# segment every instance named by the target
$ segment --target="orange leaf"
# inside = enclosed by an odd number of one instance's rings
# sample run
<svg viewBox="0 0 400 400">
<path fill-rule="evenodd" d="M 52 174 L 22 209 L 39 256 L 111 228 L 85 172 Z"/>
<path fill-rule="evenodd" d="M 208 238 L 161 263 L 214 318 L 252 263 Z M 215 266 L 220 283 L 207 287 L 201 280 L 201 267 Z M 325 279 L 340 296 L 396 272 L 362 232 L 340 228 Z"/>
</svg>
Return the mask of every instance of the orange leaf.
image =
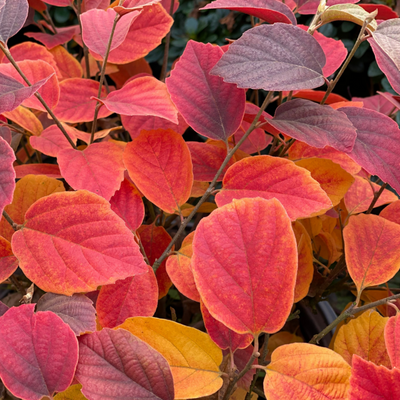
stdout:
<svg viewBox="0 0 400 400">
<path fill-rule="evenodd" d="M 184 204 L 189 198 L 193 181 L 193 176 L 190 153 L 188 148 L 182 136 L 171 130 L 158 129 L 153 131 L 142 131 L 139 137 L 135 139 L 127 145 L 124 155 L 124 162 L 130 176 L 135 184 L 145 197 L 166 212 L 171 213 L 180 212 L 180 206 Z"/>
<path fill-rule="evenodd" d="M 273 335 L 271 335 L 268 341 L 268 353 L 267 358 L 270 362 L 271 358 L 271 355 L 278 347 L 289 344 L 294 343 L 300 343 L 304 342 L 303 338 L 287 331 L 281 331 Z"/>
<path fill-rule="evenodd" d="M 335 400 L 345 400 L 349 385 L 350 371 L 350 366 L 344 361 L 342 357 L 329 349 L 320 347 L 305 343 L 296 343 L 282 346 L 274 351 L 271 358 L 271 362 L 266 370 L 266 375 L 264 381 L 264 391 L 268 400 L 308 400 L 312 399 Z"/>
<path fill-rule="evenodd" d="M 390 360 L 385 346 L 384 331 L 388 318 L 381 317 L 377 311 L 368 310 L 360 316 L 344 325 L 340 329 L 336 337 L 334 344 L 334 351 L 341 355 L 351 366 L 353 354 L 356 354 L 365 360 L 370 361 L 378 365 L 383 365 L 389 368 L 391 367 Z"/>
<path fill-rule="evenodd" d="M 13 254 L 10 242 L 0 236 L 0 283 L 4 281 L 12 275 L 18 267 L 18 262 L 17 258 Z"/>
<path fill-rule="evenodd" d="M 282 328 L 291 310 L 297 271 L 297 247 L 289 217 L 281 204 L 277 199 L 265 200 L 260 198 L 236 200 L 216 210 L 208 217 L 202 219 L 197 228 L 193 243 L 192 268 L 197 288 L 204 303 L 211 315 L 231 329 L 239 333 L 256 333 L 263 332 L 274 333 Z"/>
<path fill-rule="evenodd" d="M 345 227 L 343 232 L 345 245 L 345 254 L 349 273 L 358 290 L 358 299 L 363 289 L 369 286 L 378 285 L 388 281 L 396 274 L 400 267 L 400 226 L 381 217 L 369 214 L 369 215 L 360 214 L 355 216 L 350 217 L 349 224 Z"/>
<path fill-rule="evenodd" d="M 396 200 L 398 201 L 394 202 L 381 211 L 380 216 L 386 219 L 395 223 L 400 224 L 400 200 Z"/>
<path fill-rule="evenodd" d="M 349 214 L 355 214 L 367 211 L 370 205 L 374 198 L 374 191 L 376 192 L 380 190 L 380 186 L 363 178 L 359 176 L 354 176 L 355 180 L 353 184 L 345 195 L 344 200 L 347 209 Z M 374 207 L 378 207 L 388 203 L 392 203 L 398 200 L 398 197 L 392 192 L 386 189 L 385 188 L 379 197 Z"/>
<path fill-rule="evenodd" d="M 25 130 L 26 130 L 36 136 L 39 136 L 43 130 L 42 124 L 38 118 L 29 110 L 21 106 L 20 106 L 10 112 L 3 112 L 2 116 L 3 115 L 8 119 L 14 122 Z"/>
<path fill-rule="evenodd" d="M 14 167 L 16 174 L 16 179 L 20 179 L 30 174 L 37 175 L 44 175 L 51 178 L 61 179 L 62 177 L 60 173 L 58 165 L 50 164 L 27 164 L 25 165 L 18 165 Z"/>
<path fill-rule="evenodd" d="M 237 162 L 228 169 L 223 180 L 223 187 L 216 197 L 216 202 L 219 207 L 229 203 L 234 199 L 238 199 L 246 197 L 261 197 L 265 199 L 269 199 L 276 198 L 283 204 L 289 216 L 293 220 L 322 214 L 333 206 L 324 190 L 322 190 L 318 182 L 312 178 L 310 172 L 302 168 L 297 166 L 291 161 L 284 159 L 264 155 L 244 159 Z"/>
<path fill-rule="evenodd" d="M 133 62 L 126 64 L 118 65 L 117 72 L 113 72 L 108 74 L 111 79 L 115 82 L 117 88 L 120 89 L 124 84 L 127 80 L 136 75 L 143 73 L 152 74 L 151 68 L 148 63 L 143 57 Z M 98 67 L 97 70 L 98 72 Z"/>
<path fill-rule="evenodd" d="M 337 245 L 333 235 L 326 232 L 320 232 L 313 240 L 314 252 L 326 260 L 328 260 L 328 266 L 337 261 L 341 254 L 341 253 L 337 247 Z"/>
<path fill-rule="evenodd" d="M 70 78 L 81 78 L 83 74 L 82 68 L 78 61 L 62 46 L 57 46 L 50 50 L 50 51 L 61 75 L 62 76 L 58 76 L 60 81 Z"/>
</svg>

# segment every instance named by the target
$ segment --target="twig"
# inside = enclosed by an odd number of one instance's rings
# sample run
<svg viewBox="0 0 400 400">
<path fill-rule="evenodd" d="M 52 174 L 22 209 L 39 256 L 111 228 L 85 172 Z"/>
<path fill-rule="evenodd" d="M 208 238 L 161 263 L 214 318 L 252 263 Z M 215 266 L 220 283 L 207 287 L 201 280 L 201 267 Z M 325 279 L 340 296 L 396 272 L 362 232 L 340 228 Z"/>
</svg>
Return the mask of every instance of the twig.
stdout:
<svg viewBox="0 0 400 400">
<path fill-rule="evenodd" d="M 12 275 L 8 278 L 10 281 L 21 295 L 24 296 L 26 295 L 26 292 L 24 288 L 20 283 L 17 278 Z"/>
<path fill-rule="evenodd" d="M 379 190 L 375 192 L 374 193 L 374 197 L 367 211 L 366 210 L 366 214 L 370 214 L 375 206 L 380 196 L 383 192 L 387 185 L 387 183 L 383 183 L 385 184 L 382 184 Z"/>
<path fill-rule="evenodd" d="M 166 38 L 164 52 L 163 63 L 161 72 L 160 76 L 160 80 L 161 82 L 165 82 L 166 75 L 167 73 L 168 59 L 170 43 L 171 33 L 171 29 L 167 34 Z M 169 13 L 172 18 L 174 7 L 174 5 L 175 1 L 171 0 Z"/>
<path fill-rule="evenodd" d="M 4 217 L 11 226 L 15 232 L 16 231 L 18 230 L 18 224 L 14 222 L 7 212 L 4 210 L 3 209 L 3 213 L 2 213 Z"/>
<path fill-rule="evenodd" d="M 232 150 L 228 153 L 226 157 L 206 191 L 190 214 L 183 222 L 180 226 L 177 232 L 170 243 L 161 256 L 157 259 L 153 265 L 153 270 L 156 271 L 161 264 L 163 260 L 167 257 L 172 247 L 176 242 L 184 231 L 187 225 L 196 214 L 201 205 L 206 201 L 215 188 L 216 183 L 218 178 L 225 168 L 236 151 L 242 144 L 247 138 L 250 134 L 255 128 L 258 121 L 262 113 L 268 105 L 273 93 L 274 92 L 270 91 L 264 101 L 260 109 L 249 128 L 243 136 L 238 142 Z"/>
<path fill-rule="evenodd" d="M 47 104 L 42 97 L 37 91 L 35 95 L 44 107 L 68 141 L 73 148 L 76 149 L 76 147 L 74 143 L 66 131 L 61 123 Z M 32 85 L 15 61 L 8 49 L 0 42 L 0 48 L 13 66 L 28 85 L 28 86 L 32 86 Z"/>
<path fill-rule="evenodd" d="M 400 293 L 395 295 L 358 307 L 357 308 L 355 302 L 346 310 L 340 315 L 329 325 L 322 331 L 319 334 L 315 335 L 309 343 L 312 344 L 318 344 L 321 339 L 333 329 L 342 321 L 357 313 L 366 311 L 373 308 L 386 304 L 393 300 L 400 298 Z"/>
<path fill-rule="evenodd" d="M 88 49 L 86 45 L 82 39 L 84 56 L 85 61 L 86 77 L 88 79 L 90 79 L 90 73 L 89 56 Z M 80 17 L 81 13 L 81 1 L 83 0 L 77 0 L 77 6 L 75 11 L 76 11 L 77 16 L 80 28 L 81 36 L 82 34 L 82 26 Z"/>
</svg>

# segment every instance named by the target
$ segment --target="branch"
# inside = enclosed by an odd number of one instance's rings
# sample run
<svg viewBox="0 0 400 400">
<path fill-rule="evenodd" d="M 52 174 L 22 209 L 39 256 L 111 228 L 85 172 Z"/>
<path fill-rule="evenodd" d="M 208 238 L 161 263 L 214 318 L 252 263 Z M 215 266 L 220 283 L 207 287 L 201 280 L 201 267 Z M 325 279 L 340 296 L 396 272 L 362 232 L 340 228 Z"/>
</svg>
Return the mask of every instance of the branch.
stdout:
<svg viewBox="0 0 400 400">
<path fill-rule="evenodd" d="M 258 121 L 262 113 L 268 105 L 273 94 L 273 91 L 270 91 L 264 101 L 260 109 L 249 128 L 233 149 L 229 152 L 208 188 L 195 207 L 187 218 L 183 222 L 180 226 L 179 229 L 168 246 L 160 257 L 154 263 L 152 267 L 155 272 L 164 260 L 168 255 L 173 246 L 184 231 L 186 227 L 191 220 L 196 214 L 201 205 L 206 201 L 211 194 L 215 188 L 216 183 L 218 178 L 225 168 L 234 154 L 241 145 L 255 128 Z"/>
<path fill-rule="evenodd" d="M 340 315 L 329 325 L 322 331 L 319 334 L 315 335 L 309 343 L 312 344 L 318 344 L 321 339 L 333 329 L 342 321 L 357 313 L 366 311 L 373 308 L 386 304 L 393 300 L 400 298 L 400 293 L 365 305 L 360 307 L 356 307 L 356 303 L 355 302 L 346 310 Z"/>
<path fill-rule="evenodd" d="M 374 197 L 367 211 L 366 210 L 366 214 L 370 214 L 375 206 L 380 196 L 383 192 L 387 185 L 387 183 L 383 183 L 378 191 L 374 192 Z"/>
<path fill-rule="evenodd" d="M 76 147 L 74 143 L 66 131 L 61 123 L 56 117 L 53 112 L 38 92 L 36 92 L 35 95 L 41 103 L 52 118 L 65 137 L 73 148 L 76 149 Z M 17 71 L 27 84 L 28 86 L 32 86 L 32 85 L 15 61 L 8 49 L 0 42 L 0 48 L 3 52 L 7 58 Z"/>
<path fill-rule="evenodd" d="M 7 212 L 4 209 L 2 213 L 7 222 L 10 224 L 14 231 L 17 231 L 19 229 L 18 224 L 14 222 Z"/>
</svg>

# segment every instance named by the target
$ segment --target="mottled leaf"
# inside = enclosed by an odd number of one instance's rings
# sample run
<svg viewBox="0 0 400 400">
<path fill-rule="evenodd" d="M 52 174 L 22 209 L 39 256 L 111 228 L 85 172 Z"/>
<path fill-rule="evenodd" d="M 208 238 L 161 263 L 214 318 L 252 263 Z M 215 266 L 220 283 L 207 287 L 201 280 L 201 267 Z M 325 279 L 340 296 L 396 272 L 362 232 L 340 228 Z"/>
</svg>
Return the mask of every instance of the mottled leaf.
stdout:
<svg viewBox="0 0 400 400">
<path fill-rule="evenodd" d="M 15 35 L 23 26 L 28 16 L 29 5 L 27 0 L 7 0 L 0 3 L 0 41 L 6 44 L 9 38 Z"/>
</svg>

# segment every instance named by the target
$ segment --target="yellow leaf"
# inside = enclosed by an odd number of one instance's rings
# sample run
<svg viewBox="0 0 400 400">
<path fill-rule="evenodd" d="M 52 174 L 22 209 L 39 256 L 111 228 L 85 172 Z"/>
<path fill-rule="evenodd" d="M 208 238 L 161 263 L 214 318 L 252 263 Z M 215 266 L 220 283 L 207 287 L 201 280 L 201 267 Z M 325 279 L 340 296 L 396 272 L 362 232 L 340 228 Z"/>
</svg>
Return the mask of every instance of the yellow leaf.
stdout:
<svg viewBox="0 0 400 400">
<path fill-rule="evenodd" d="M 64 391 L 63 392 L 59 392 L 54 398 L 54 400 L 87 400 L 87 399 L 81 392 L 82 385 L 81 384 L 77 384 L 71 386 Z"/>
</svg>

